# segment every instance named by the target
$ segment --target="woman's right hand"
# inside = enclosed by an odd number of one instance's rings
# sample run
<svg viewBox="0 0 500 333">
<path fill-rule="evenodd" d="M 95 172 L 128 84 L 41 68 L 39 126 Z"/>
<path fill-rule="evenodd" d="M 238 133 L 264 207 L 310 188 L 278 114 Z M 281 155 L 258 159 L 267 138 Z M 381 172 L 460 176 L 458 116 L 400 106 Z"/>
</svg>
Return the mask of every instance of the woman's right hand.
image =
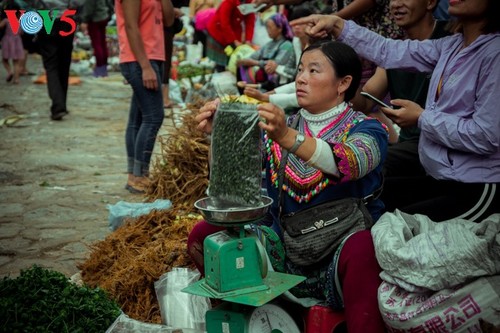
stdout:
<svg viewBox="0 0 500 333">
<path fill-rule="evenodd" d="M 158 90 L 158 81 L 155 70 L 150 66 L 148 66 L 143 69 L 142 74 L 143 84 L 145 88 L 152 90 Z"/>
<path fill-rule="evenodd" d="M 220 100 L 216 98 L 216 100 L 208 102 L 202 107 L 200 109 L 198 115 L 196 115 L 195 119 L 198 123 L 197 128 L 205 133 L 210 134 L 212 130 L 213 115 L 214 115 Z"/>
</svg>

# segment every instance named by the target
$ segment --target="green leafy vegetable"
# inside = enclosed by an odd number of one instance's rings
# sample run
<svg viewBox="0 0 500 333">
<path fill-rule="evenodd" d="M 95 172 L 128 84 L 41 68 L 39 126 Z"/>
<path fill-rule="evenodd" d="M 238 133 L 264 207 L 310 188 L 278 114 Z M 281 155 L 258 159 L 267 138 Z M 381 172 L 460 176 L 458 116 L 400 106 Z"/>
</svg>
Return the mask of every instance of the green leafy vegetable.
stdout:
<svg viewBox="0 0 500 333">
<path fill-rule="evenodd" d="M 118 305 L 108 297 L 104 290 L 97 288 L 82 287 L 70 282 L 68 278 L 61 273 L 42 268 L 36 265 L 29 269 L 21 271 L 20 276 L 14 279 L 4 277 L 0 283 L 0 332 L 7 332 L 11 333 L 20 332 L 80 332 L 84 333 L 95 332 L 105 332 L 119 315 L 121 311 Z"/>
</svg>

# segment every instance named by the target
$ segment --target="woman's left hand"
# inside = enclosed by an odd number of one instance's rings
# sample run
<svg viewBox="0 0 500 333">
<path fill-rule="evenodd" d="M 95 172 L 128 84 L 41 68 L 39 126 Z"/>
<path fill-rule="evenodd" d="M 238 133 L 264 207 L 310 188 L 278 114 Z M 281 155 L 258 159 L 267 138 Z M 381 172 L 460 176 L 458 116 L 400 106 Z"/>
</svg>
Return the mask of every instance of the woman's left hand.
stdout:
<svg viewBox="0 0 500 333">
<path fill-rule="evenodd" d="M 268 60 L 264 68 L 266 73 L 269 74 L 274 74 L 278 65 L 275 61 L 271 60 Z"/>
<path fill-rule="evenodd" d="M 280 108 L 273 104 L 267 103 L 262 104 L 258 105 L 257 109 L 261 120 L 259 123 L 259 127 L 267 132 L 269 138 L 276 142 L 280 145 L 280 140 L 284 138 L 289 130 L 288 126 L 286 124 L 286 117 L 284 111 Z"/>
<path fill-rule="evenodd" d="M 407 127 L 416 126 L 419 118 L 421 114 L 424 110 L 416 103 L 412 101 L 408 100 L 399 99 L 391 100 L 391 104 L 400 107 L 399 109 L 395 109 L 382 107 L 381 110 L 396 124 L 401 127 Z"/>
</svg>

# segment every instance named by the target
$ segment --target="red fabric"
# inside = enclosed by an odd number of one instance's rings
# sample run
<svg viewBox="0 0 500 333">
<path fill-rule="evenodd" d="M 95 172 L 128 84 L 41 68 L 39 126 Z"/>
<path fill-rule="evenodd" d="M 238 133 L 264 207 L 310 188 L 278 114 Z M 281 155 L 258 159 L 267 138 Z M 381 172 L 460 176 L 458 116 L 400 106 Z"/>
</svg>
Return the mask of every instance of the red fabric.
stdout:
<svg viewBox="0 0 500 333">
<path fill-rule="evenodd" d="M 339 258 L 338 273 L 342 286 L 347 329 L 349 333 L 381 333 L 386 331 L 378 305 L 377 296 L 377 290 L 382 281 L 379 276 L 381 269 L 376 259 L 372 237 L 370 231 L 361 231 L 353 235 L 346 241 Z"/>
<path fill-rule="evenodd" d="M 205 238 L 210 235 L 216 232 L 221 231 L 226 229 L 226 228 L 213 225 L 210 224 L 205 221 L 201 221 L 195 225 L 192 230 L 188 235 L 187 246 L 188 253 L 193 260 L 197 268 L 203 277 L 204 275 L 204 260 L 203 243 Z"/>
<path fill-rule="evenodd" d="M 88 32 L 90 37 L 94 55 L 96 62 L 96 66 L 102 66 L 107 65 L 108 54 L 106 36 L 106 27 L 109 20 L 105 19 L 107 20 L 96 22 L 88 22 Z"/>
<path fill-rule="evenodd" d="M 244 16 L 241 13 L 236 7 L 242 3 L 238 0 L 223 0 L 220 4 L 214 15 L 211 18 L 207 26 L 207 30 L 211 37 L 219 43 L 224 46 L 230 45 L 236 41 L 243 42 L 242 35 L 243 31 L 242 26 L 243 22 L 245 25 L 245 41 L 252 41 L 253 37 L 255 22 L 255 14 L 251 14 Z"/>
<path fill-rule="evenodd" d="M 206 8 L 208 9 L 200 10 L 195 16 L 195 29 L 201 31 L 202 31 L 208 28 L 207 27 L 208 23 L 215 13 L 216 12 L 216 8 Z"/>
</svg>

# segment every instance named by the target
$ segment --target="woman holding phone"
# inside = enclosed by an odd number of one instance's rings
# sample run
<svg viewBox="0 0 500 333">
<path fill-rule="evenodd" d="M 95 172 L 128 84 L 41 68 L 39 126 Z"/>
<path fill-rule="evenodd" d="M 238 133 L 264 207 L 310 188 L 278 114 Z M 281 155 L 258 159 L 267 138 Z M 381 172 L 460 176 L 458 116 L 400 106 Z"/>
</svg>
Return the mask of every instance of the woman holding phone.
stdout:
<svg viewBox="0 0 500 333">
<path fill-rule="evenodd" d="M 399 99 L 392 100 L 391 104 L 401 107 L 396 110 L 388 108 L 383 109 L 399 126 L 417 125 L 421 131 L 419 146 L 420 160 L 427 174 L 415 180 L 410 188 L 407 184 L 384 189 L 396 208 L 411 214 L 424 214 L 436 221 L 457 218 L 479 221 L 492 214 L 500 212 L 500 114 L 498 106 L 500 102 L 500 82 L 500 22 L 496 14 L 500 11 L 500 2 L 495 0 L 451 0 L 448 13 L 457 19 L 454 35 L 436 40 L 393 40 L 382 37 L 337 16 L 315 15 L 293 21 L 292 25 L 305 24 L 310 35 L 317 37 L 333 34 L 337 39 L 355 48 L 359 53 L 385 68 L 402 68 L 423 72 L 432 73 L 425 108 L 411 101 Z"/>
</svg>

